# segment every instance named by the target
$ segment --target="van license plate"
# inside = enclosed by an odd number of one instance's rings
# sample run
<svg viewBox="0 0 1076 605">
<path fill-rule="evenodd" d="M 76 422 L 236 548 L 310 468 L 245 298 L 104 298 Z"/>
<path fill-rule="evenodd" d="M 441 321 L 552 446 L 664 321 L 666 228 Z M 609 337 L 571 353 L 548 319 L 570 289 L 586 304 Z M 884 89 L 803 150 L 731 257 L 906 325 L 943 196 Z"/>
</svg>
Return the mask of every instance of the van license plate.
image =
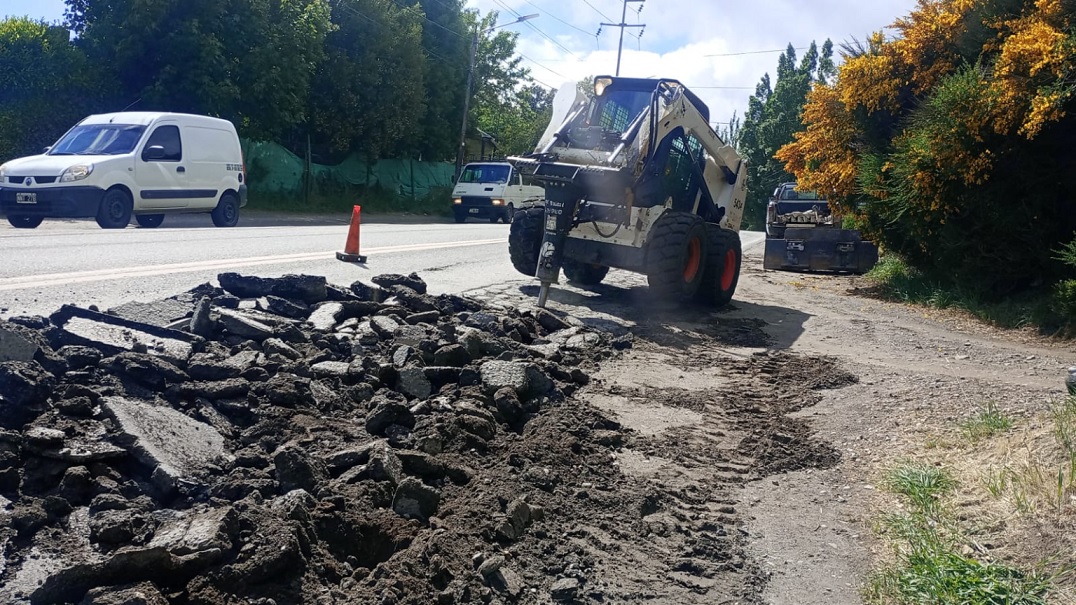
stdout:
<svg viewBox="0 0 1076 605">
<path fill-rule="evenodd" d="M 37 200 L 36 197 L 36 193 L 16 193 L 16 203 L 23 204 L 36 204 Z"/>
<path fill-rule="evenodd" d="M 471 208 L 470 210 L 469 208 L 469 213 L 473 214 L 477 214 L 479 213 L 479 209 L 477 208 Z"/>
</svg>

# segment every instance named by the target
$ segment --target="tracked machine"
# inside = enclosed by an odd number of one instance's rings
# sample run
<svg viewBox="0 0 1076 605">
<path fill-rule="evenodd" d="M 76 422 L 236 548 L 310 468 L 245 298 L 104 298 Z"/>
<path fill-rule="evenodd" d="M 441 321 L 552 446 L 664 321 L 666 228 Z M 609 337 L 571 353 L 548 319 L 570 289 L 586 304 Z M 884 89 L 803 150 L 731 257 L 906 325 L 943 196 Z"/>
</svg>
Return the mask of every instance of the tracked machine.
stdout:
<svg viewBox="0 0 1076 605">
<path fill-rule="evenodd" d="M 832 213 L 826 198 L 813 192 L 797 190 L 795 182 L 778 184 L 768 204 L 766 223 L 766 240 L 763 265 L 766 270 L 851 272 L 866 273 L 878 262 L 878 246 L 862 238 L 858 230 L 842 228 L 841 218 Z"/>
<path fill-rule="evenodd" d="M 594 95 L 588 98 L 567 85 L 556 95 L 553 118 L 534 153 L 508 160 L 546 188 L 544 204 L 516 213 L 510 229 L 509 252 L 515 269 L 540 281 L 539 307 L 546 304 L 551 285 L 559 282 L 561 268 L 569 281 L 584 285 L 598 285 L 612 267 L 645 274 L 651 290 L 660 297 L 677 301 L 695 300 L 717 306 L 730 302 L 738 282 L 742 256 L 739 232 L 745 197 L 746 165 L 733 148 L 722 141 L 710 126 L 707 106 L 680 82 L 670 79 L 644 79 L 603 76 L 594 78 Z"/>
</svg>

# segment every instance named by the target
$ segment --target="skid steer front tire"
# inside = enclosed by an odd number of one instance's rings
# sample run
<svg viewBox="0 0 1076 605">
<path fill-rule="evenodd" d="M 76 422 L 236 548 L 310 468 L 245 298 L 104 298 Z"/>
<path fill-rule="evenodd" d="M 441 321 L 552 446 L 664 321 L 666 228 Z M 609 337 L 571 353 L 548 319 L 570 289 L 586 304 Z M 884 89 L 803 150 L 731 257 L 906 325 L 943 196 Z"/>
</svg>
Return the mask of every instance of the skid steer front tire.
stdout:
<svg viewBox="0 0 1076 605">
<path fill-rule="evenodd" d="M 695 298 L 705 304 L 717 307 L 724 306 L 730 302 L 737 287 L 742 263 L 742 252 L 741 243 L 738 233 L 712 224 L 707 224 L 710 249 L 702 282 Z"/>
<path fill-rule="evenodd" d="M 544 236 L 545 220 L 545 207 L 534 207 L 517 211 L 512 218 L 509 236 L 509 254 L 511 262 L 515 269 L 526 276 L 534 277 L 537 271 L 540 250 Z"/>
<path fill-rule="evenodd" d="M 692 298 L 698 290 L 703 278 L 709 245 L 705 223 L 698 215 L 682 212 L 668 211 L 655 222 L 647 243 L 646 262 L 646 272 L 650 289 L 660 298 L 676 301 L 686 301 Z"/>
</svg>

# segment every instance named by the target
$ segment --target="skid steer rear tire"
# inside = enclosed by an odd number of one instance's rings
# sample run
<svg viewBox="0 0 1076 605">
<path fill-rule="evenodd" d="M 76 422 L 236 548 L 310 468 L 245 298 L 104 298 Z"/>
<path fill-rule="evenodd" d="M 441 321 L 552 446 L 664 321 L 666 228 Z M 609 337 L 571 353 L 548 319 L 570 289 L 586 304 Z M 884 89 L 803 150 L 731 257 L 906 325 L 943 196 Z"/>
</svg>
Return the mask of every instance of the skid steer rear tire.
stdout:
<svg viewBox="0 0 1076 605">
<path fill-rule="evenodd" d="M 738 233 L 712 224 L 707 224 L 710 248 L 702 283 L 696 295 L 698 301 L 716 307 L 724 306 L 730 302 L 737 286 L 742 263 L 742 249 Z"/>
<path fill-rule="evenodd" d="M 646 262 L 646 273 L 651 291 L 661 298 L 677 301 L 687 301 L 693 297 L 701 284 L 707 259 L 708 239 L 705 223 L 698 215 L 682 212 L 668 211 L 655 222 L 647 243 Z"/>
<path fill-rule="evenodd" d="M 534 207 L 518 211 L 513 215 L 509 236 L 509 254 L 511 262 L 515 269 L 521 273 L 530 277 L 534 277 L 537 271 L 540 250 L 544 235 L 545 221 L 545 207 Z"/>
<path fill-rule="evenodd" d="M 597 285 L 601 283 L 609 271 L 609 267 L 595 264 L 575 262 L 566 260 L 563 264 L 563 269 L 565 276 L 571 282 L 582 285 Z"/>
</svg>

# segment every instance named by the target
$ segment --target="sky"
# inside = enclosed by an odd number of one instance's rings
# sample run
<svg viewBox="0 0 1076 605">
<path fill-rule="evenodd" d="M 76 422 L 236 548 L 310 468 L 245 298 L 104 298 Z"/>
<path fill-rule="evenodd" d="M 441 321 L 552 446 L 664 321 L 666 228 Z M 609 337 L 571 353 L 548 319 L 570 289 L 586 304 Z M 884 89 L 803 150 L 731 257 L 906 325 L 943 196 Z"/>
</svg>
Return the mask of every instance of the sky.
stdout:
<svg viewBox="0 0 1076 605">
<path fill-rule="evenodd" d="M 679 79 L 707 103 L 714 122 L 727 122 L 734 112 L 742 116 L 753 90 L 764 73 L 774 74 L 780 50 L 789 44 L 802 49 L 815 40 L 819 46 L 829 37 L 836 45 L 854 38 L 863 40 L 871 33 L 885 28 L 914 9 L 917 0 L 756 0 L 738 3 L 731 0 L 629 0 L 626 24 L 646 24 L 645 28 L 625 29 L 620 75 L 638 77 L 665 77 Z M 591 75 L 615 75 L 620 28 L 598 26 L 602 22 L 619 23 L 624 5 L 621 0 L 467 0 L 467 6 L 486 13 L 492 10 L 501 14 L 498 23 L 509 23 L 521 15 L 539 14 L 537 18 L 502 28 L 519 34 L 517 48 L 535 80 L 552 88 Z M 0 0 L 0 14 L 26 16 L 53 22 L 63 19 L 64 0 Z"/>
</svg>

